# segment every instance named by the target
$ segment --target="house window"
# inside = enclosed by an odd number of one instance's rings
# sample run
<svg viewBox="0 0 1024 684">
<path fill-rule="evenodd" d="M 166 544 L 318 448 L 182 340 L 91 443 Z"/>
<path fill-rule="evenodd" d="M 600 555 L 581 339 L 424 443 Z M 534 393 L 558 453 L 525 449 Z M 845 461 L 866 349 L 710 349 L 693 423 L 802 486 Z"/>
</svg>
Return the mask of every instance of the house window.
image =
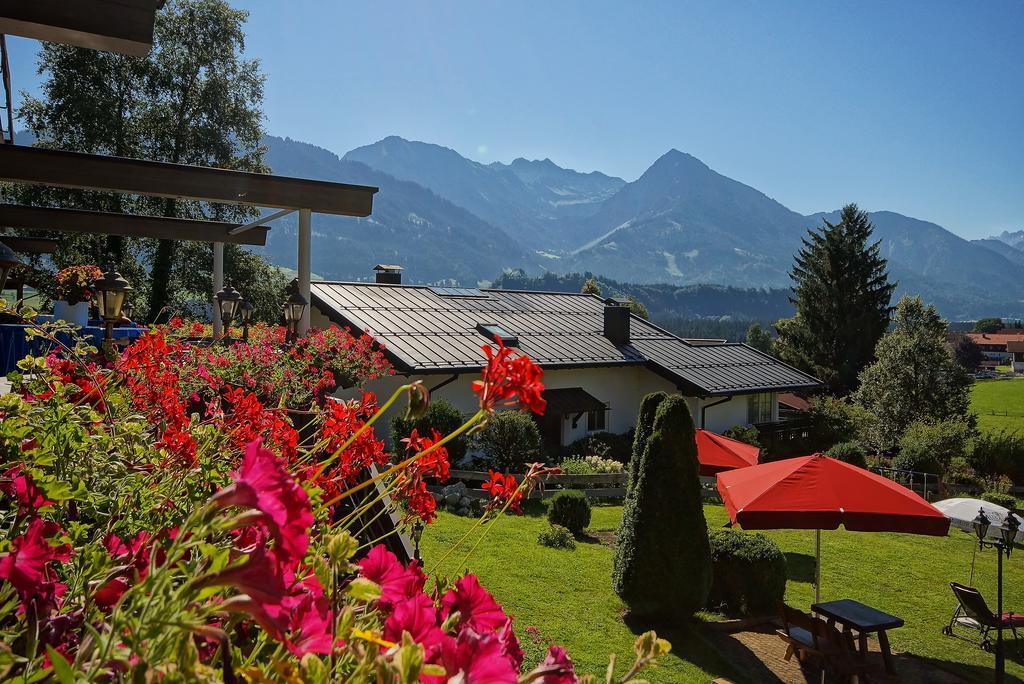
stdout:
<svg viewBox="0 0 1024 684">
<path fill-rule="evenodd" d="M 606 422 L 607 404 L 605 409 L 600 411 L 588 411 L 587 426 L 588 431 L 602 431 L 606 430 Z"/>
<path fill-rule="evenodd" d="M 748 415 L 747 422 L 753 424 L 770 422 L 772 419 L 772 394 L 767 393 L 765 394 L 756 394 L 748 396 Z"/>
</svg>

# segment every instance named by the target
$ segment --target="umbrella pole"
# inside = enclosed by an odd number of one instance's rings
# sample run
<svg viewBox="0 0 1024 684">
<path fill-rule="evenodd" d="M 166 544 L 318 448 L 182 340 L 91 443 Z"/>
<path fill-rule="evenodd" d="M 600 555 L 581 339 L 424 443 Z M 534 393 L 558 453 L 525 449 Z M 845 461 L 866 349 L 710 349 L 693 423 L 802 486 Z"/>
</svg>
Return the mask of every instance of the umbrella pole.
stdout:
<svg viewBox="0 0 1024 684">
<path fill-rule="evenodd" d="M 820 603 L 821 599 L 820 592 L 821 586 L 820 581 L 821 549 L 820 545 L 821 541 L 820 533 L 820 529 L 816 529 L 815 544 L 815 560 L 815 603 Z"/>
</svg>

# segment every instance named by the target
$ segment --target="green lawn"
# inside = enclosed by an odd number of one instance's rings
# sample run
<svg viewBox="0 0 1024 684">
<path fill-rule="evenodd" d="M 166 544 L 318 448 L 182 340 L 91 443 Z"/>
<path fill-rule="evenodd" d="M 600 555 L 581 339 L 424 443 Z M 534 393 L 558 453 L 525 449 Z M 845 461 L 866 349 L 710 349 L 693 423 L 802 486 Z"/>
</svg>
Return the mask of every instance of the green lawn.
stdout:
<svg viewBox="0 0 1024 684">
<path fill-rule="evenodd" d="M 538 546 L 536 536 L 548 524 L 542 516 L 502 518 L 464 566 L 460 567 L 466 548 L 453 554 L 439 570 L 449 575 L 462 568 L 475 572 L 513 616 L 529 662 L 536 662 L 549 641 L 564 644 L 582 672 L 603 673 L 609 652 L 619 653 L 620 671 L 631 662 L 633 638 L 648 625 L 627 626 L 622 620 L 623 605 L 611 589 L 611 548 L 599 543 L 579 543 L 575 551 L 559 551 Z M 823 599 L 854 598 L 905 618 L 907 625 L 890 633 L 893 648 L 928 658 L 977 682 L 991 679 L 992 656 L 972 645 L 940 634 L 955 605 L 948 581 L 967 582 L 973 546 L 971 536 L 954 529 L 946 539 L 906 535 L 855 533 L 840 530 L 822 533 Z M 704 639 L 699 623 L 690 626 L 656 629 L 673 643 L 673 652 L 648 678 L 653 682 L 706 682 L 720 675 L 736 681 L 750 681 L 750 676 L 733 670 Z M 775 531 L 769 533 L 787 554 L 789 565 L 788 603 L 805 608 L 813 601 L 813 531 Z M 446 550 L 468 530 L 474 521 L 442 513 L 424 535 L 423 548 L 427 572 L 433 574 Z M 1019 550 L 1006 565 L 1006 607 L 1024 611 L 1024 550 Z M 995 552 L 988 550 L 979 555 L 974 584 L 995 603 Z M 621 513 L 621 506 L 596 506 L 591 530 L 615 530 Z M 704 510 L 711 528 L 720 527 L 727 519 L 721 505 L 707 505 Z M 1024 665 L 1010 661 L 1008 673 L 1024 678 Z M 525 630 L 529 625 L 540 631 L 534 638 Z"/>
<path fill-rule="evenodd" d="M 975 383 L 972 392 L 972 408 L 978 415 L 980 428 L 984 430 L 998 430 L 1003 429 L 1016 430 L 1024 434 L 1024 379 L 1011 379 L 1009 380 L 982 380 Z"/>
</svg>

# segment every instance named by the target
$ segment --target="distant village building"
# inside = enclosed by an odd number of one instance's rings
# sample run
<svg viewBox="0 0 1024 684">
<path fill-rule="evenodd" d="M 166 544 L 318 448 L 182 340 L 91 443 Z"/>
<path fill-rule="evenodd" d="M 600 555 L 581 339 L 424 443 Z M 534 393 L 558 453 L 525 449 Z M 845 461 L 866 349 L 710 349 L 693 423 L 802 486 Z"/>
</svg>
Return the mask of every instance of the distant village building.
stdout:
<svg viewBox="0 0 1024 684">
<path fill-rule="evenodd" d="M 979 347 L 985 360 L 982 364 L 987 366 L 1010 365 L 1013 371 L 1018 372 L 1024 371 L 1024 329 L 1016 328 L 1004 328 L 1003 330 L 993 333 L 955 333 L 951 335 L 964 335 L 972 339 Z"/>
<path fill-rule="evenodd" d="M 596 431 L 623 433 L 634 427 L 641 399 L 650 392 L 663 391 L 685 395 L 696 425 L 719 433 L 737 425 L 770 425 L 779 421 L 779 393 L 817 389 L 818 380 L 744 344 L 684 340 L 632 314 L 625 302 L 584 294 L 401 285 L 398 266 L 379 265 L 377 282 L 314 282 L 311 287 L 312 326 L 325 326 L 332 323 L 368 333 L 381 343 L 398 376 L 370 382 L 368 388 L 382 398 L 412 379 L 422 380 L 434 398 L 443 397 L 468 414 L 477 410 L 470 383 L 479 378 L 484 359 L 481 346 L 498 340 L 524 353 L 543 368 L 548 410 L 538 421 L 546 442 L 565 445 Z"/>
</svg>

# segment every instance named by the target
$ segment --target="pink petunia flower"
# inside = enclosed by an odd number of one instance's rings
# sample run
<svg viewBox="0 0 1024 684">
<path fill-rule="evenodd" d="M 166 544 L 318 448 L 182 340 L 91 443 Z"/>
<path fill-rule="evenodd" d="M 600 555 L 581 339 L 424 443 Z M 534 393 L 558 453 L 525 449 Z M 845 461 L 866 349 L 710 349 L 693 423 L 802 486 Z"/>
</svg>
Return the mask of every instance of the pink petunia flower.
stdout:
<svg viewBox="0 0 1024 684">
<path fill-rule="evenodd" d="M 492 634 L 479 635 L 467 628 L 461 632 L 457 640 L 448 638 L 442 645 L 439 662 L 446 670 L 446 681 L 456 681 L 468 684 L 515 684 L 518 680 L 517 670 L 504 652 L 504 646 L 496 635 Z"/>
<path fill-rule="evenodd" d="M 470 628 L 480 633 L 495 631 L 505 626 L 507 617 L 503 610 L 490 593 L 482 587 L 475 575 L 466 575 L 456 583 L 454 589 L 449 590 L 441 600 L 441 616 L 443 620 L 457 610 L 460 614 L 459 626 Z"/>
<path fill-rule="evenodd" d="M 49 540 L 62 531 L 58 524 L 37 517 L 31 520 L 25 533 L 13 539 L 11 552 L 0 556 L 0 578 L 7 580 L 17 589 L 23 600 L 23 607 L 32 599 L 37 597 L 45 601 L 53 601 L 61 595 L 66 587 L 57 582 L 50 563 L 56 561 L 66 561 L 70 559 L 70 547 L 66 545 L 52 545 Z"/>
<path fill-rule="evenodd" d="M 396 603 L 421 593 L 426 579 L 421 569 L 415 563 L 406 568 L 400 563 L 395 555 L 379 544 L 373 548 L 359 563 L 361 575 L 382 587 L 378 605 L 389 611 Z"/>
<path fill-rule="evenodd" d="M 440 646 L 447 636 L 439 627 L 437 609 L 432 600 L 426 594 L 420 593 L 395 604 L 391 614 L 384 623 L 383 632 L 384 639 L 397 643 L 401 641 L 404 632 L 408 632 L 414 641 L 422 645 L 427 653 L 427 659 L 430 659 L 432 650 Z"/>
<path fill-rule="evenodd" d="M 575 684 L 579 681 L 574 670 L 574 664 L 563 647 L 552 645 L 549 649 L 548 654 L 538 669 L 543 670 L 545 673 L 540 681 L 544 684 Z"/>
<path fill-rule="evenodd" d="M 257 509 L 261 512 L 276 543 L 275 553 L 287 560 L 296 561 L 304 557 L 308 548 L 309 532 L 313 519 L 308 494 L 287 472 L 284 462 L 268 450 L 261 447 L 261 439 L 256 439 L 248 444 L 239 470 L 233 474 L 236 483 L 216 493 L 212 500 L 220 507 L 239 506 Z"/>
<path fill-rule="evenodd" d="M 33 513 L 40 508 L 54 504 L 48 499 L 34 482 L 30 474 L 22 472 L 21 466 L 14 466 L 0 476 L 0 492 L 17 502 L 19 516 Z"/>
</svg>

